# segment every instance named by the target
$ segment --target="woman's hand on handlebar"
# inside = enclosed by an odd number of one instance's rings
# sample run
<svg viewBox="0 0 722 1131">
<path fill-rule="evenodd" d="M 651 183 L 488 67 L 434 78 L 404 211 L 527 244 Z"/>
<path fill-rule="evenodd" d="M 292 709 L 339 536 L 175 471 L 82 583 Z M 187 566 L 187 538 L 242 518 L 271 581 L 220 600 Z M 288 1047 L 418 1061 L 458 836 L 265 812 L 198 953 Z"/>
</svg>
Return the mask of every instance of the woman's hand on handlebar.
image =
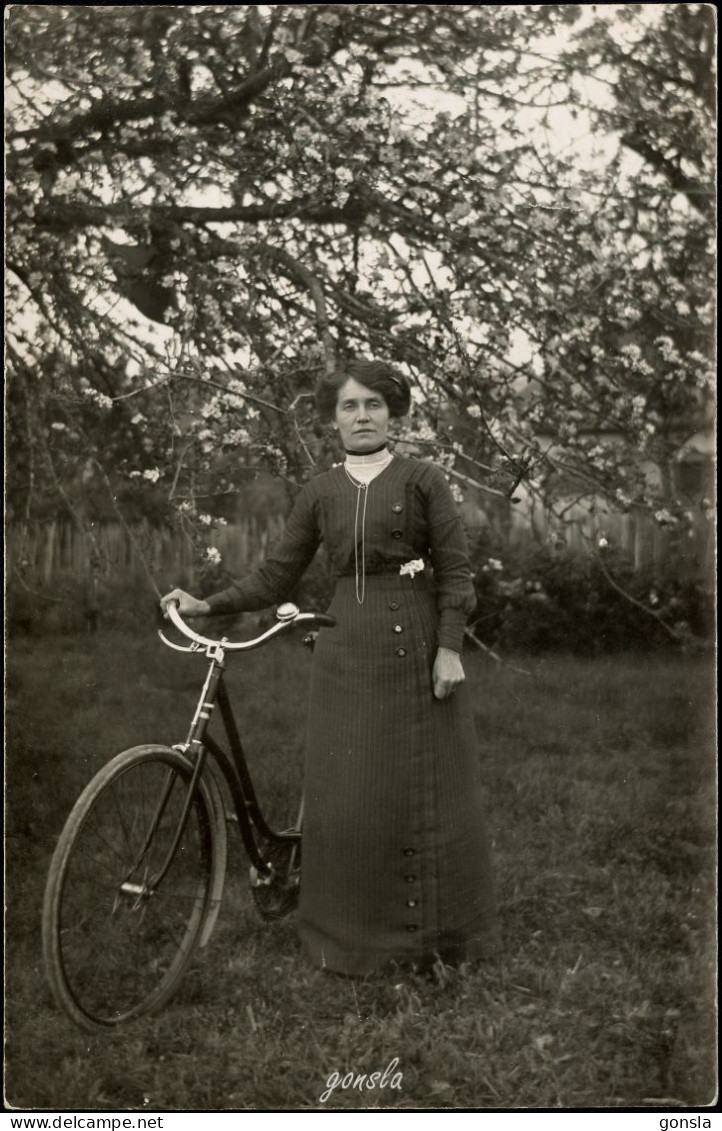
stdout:
<svg viewBox="0 0 722 1131">
<path fill-rule="evenodd" d="M 207 601 L 195 598 L 181 589 L 174 589 L 161 598 L 160 604 L 163 614 L 167 617 L 167 608 L 170 603 L 177 603 L 179 614 L 184 617 L 191 617 L 207 615 L 212 611 Z"/>
</svg>

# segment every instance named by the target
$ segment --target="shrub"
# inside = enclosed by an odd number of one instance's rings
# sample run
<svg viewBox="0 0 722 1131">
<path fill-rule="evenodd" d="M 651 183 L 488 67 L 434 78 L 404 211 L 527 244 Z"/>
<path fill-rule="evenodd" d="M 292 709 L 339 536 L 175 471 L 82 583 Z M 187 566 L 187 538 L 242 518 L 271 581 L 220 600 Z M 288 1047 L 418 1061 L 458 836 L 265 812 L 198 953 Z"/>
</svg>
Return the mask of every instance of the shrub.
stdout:
<svg viewBox="0 0 722 1131">
<path fill-rule="evenodd" d="M 598 558 L 543 548 L 524 558 L 509 555 L 502 563 L 487 544 L 475 554 L 477 606 L 469 624 L 483 642 L 512 652 L 567 652 L 590 655 L 627 650 L 655 650 L 690 641 L 712 641 L 714 628 L 713 592 L 696 580 L 682 581 L 646 570 L 636 572 L 626 558 L 611 551 L 602 564 Z M 11 575 L 6 594 L 6 624 L 9 632 L 35 635 L 102 630 L 149 632 L 161 623 L 157 595 L 149 582 L 141 583 L 120 573 L 102 580 L 92 593 L 87 582 L 71 574 L 56 575 L 50 588 Z M 289 598 L 305 609 L 324 610 L 333 594 L 333 581 L 324 555 L 319 555 Z M 191 578 L 178 577 L 178 584 L 203 597 L 228 585 L 230 579 L 223 569 L 206 562 Z M 221 618 L 212 635 L 233 632 L 238 617 Z M 609 581 L 604 570 L 624 592 L 620 593 Z M 659 619 L 673 629 L 675 637 L 665 630 Z M 272 616 L 260 619 L 272 623 Z"/>
<path fill-rule="evenodd" d="M 612 552 L 601 558 L 540 548 L 524 561 L 487 556 L 478 563 L 475 578 L 478 605 L 471 622 L 482 640 L 516 652 L 566 651 L 588 655 L 632 649 L 652 650 L 700 639 L 711 640 L 713 628 L 713 596 L 697 581 L 680 582 L 649 570 L 635 571 L 628 559 Z"/>
<path fill-rule="evenodd" d="M 91 589 L 86 581 L 71 574 L 60 574 L 53 578 L 52 585 L 46 586 L 36 580 L 27 583 L 16 576 L 10 577 L 6 592 L 6 627 L 10 634 L 22 634 L 41 637 L 50 634 L 66 634 L 111 629 L 120 631 L 139 632 L 154 628 L 161 620 L 157 597 L 150 584 L 143 586 L 131 577 L 120 576 L 102 580 L 96 589 Z"/>
</svg>

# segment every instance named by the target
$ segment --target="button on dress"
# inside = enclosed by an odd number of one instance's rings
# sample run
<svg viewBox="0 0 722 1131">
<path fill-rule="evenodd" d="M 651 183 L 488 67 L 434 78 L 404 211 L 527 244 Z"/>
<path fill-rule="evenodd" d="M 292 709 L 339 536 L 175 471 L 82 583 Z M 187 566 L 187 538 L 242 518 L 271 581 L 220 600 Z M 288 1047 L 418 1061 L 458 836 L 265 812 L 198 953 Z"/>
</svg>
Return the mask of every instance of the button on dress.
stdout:
<svg viewBox="0 0 722 1131">
<path fill-rule="evenodd" d="M 480 781 L 480 756 L 467 684 L 442 701 L 433 697 L 431 673 L 438 646 L 460 652 L 466 619 L 475 604 L 463 526 L 443 473 L 431 463 L 396 457 L 368 484 L 364 543 L 353 545 L 357 490 L 341 466 L 315 477 L 300 492 L 283 535 L 261 566 L 250 575 L 208 600 L 213 612 L 251 611 L 286 600 L 322 542 L 337 581 L 330 609 L 337 627 L 320 630 L 314 650 L 306 741 L 302 877 L 298 925 L 301 942 L 314 963 L 345 974 L 364 974 L 392 961 L 457 960 L 490 954 L 498 943 L 490 858 Z M 363 548 L 365 567 L 363 603 L 359 604 L 356 568 Z M 416 558 L 425 562 L 424 572 L 400 576 L 400 566 Z"/>
</svg>

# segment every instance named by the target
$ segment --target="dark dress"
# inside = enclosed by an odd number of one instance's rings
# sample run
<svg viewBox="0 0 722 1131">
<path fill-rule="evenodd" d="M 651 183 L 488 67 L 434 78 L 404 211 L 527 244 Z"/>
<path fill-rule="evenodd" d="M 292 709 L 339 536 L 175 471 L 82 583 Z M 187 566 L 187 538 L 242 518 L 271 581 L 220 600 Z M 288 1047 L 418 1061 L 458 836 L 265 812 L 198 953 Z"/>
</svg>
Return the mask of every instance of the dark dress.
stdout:
<svg viewBox="0 0 722 1131">
<path fill-rule="evenodd" d="M 475 604 L 462 522 L 442 472 L 432 464 L 396 457 L 366 488 L 364 601 L 358 604 L 354 541 L 357 489 L 340 466 L 311 480 L 300 492 L 283 536 L 260 568 L 237 584 L 208 599 L 214 612 L 254 610 L 286 599 L 323 541 L 338 582 L 329 610 L 338 624 L 319 633 L 313 661 L 306 749 L 303 855 L 299 932 L 306 951 L 317 964 L 349 975 L 370 972 L 392 959 L 418 961 L 438 955 L 448 962 L 492 953 L 497 939 L 491 872 L 479 779 L 479 756 L 468 689 L 464 683 L 447 699 L 437 701 L 432 693 L 431 672 L 439 645 L 461 652 L 466 617 Z M 426 569 L 412 577 L 399 574 L 401 565 L 422 558 Z"/>
</svg>

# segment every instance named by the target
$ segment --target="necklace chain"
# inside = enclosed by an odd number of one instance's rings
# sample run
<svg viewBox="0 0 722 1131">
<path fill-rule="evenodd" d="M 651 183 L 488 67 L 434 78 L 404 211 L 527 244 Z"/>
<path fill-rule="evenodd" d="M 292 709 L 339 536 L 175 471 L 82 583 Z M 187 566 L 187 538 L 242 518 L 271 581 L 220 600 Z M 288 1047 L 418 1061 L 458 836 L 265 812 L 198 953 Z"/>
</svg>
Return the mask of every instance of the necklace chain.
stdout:
<svg viewBox="0 0 722 1131">
<path fill-rule="evenodd" d="M 350 473 L 344 463 L 344 470 L 350 482 L 357 490 L 357 495 L 354 530 L 355 577 L 356 583 L 356 599 L 360 606 L 364 603 L 365 595 L 365 524 L 368 493 L 368 484 L 357 481 Z M 359 587 L 359 572 L 358 549 L 359 538 L 358 523 L 361 497 L 362 493 L 364 500 L 361 525 L 361 583 Z"/>
</svg>

